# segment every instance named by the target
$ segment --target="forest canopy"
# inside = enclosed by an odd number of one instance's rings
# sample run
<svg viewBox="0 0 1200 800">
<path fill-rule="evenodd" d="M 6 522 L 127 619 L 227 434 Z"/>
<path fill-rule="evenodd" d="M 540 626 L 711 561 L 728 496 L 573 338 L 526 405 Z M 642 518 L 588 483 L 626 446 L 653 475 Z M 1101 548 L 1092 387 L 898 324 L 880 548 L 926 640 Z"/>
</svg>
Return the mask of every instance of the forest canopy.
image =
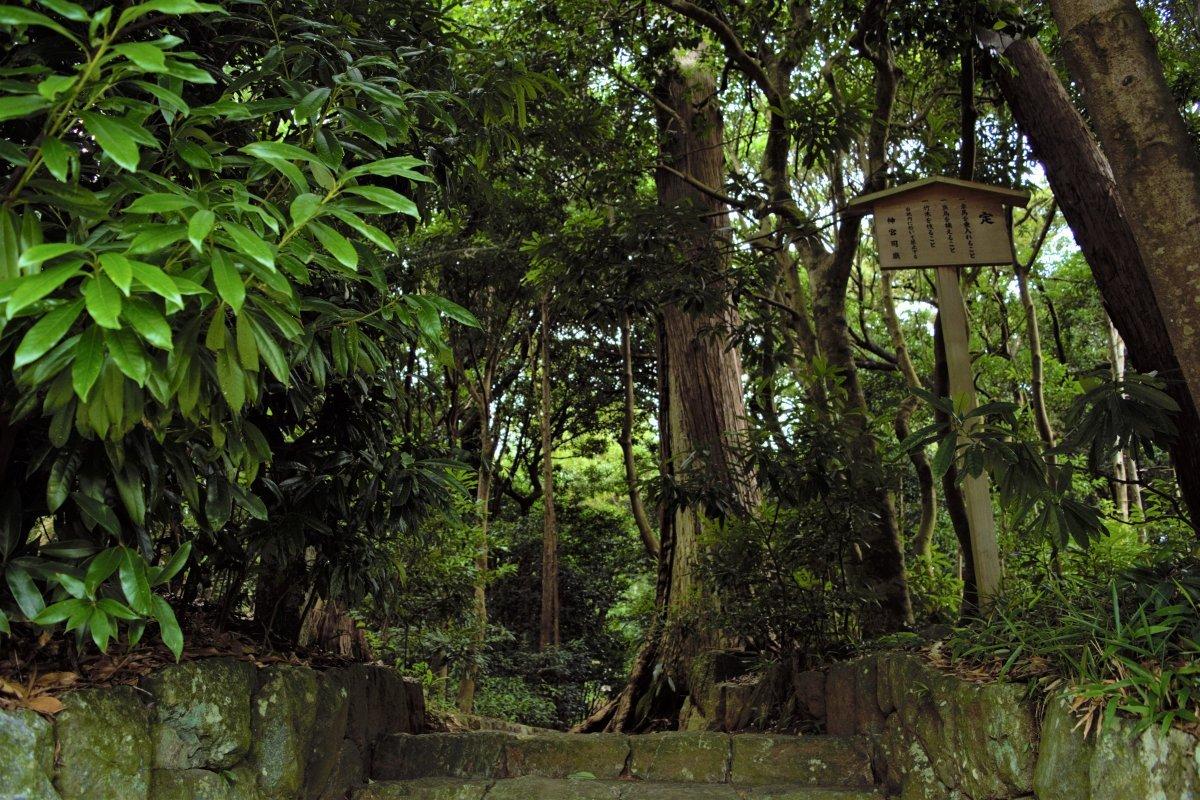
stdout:
<svg viewBox="0 0 1200 800">
<path fill-rule="evenodd" d="M 781 0 L 289 0 L 102 2 L 11 0 L 0 12 L 0 665 L 79 664 L 141 649 L 170 655 L 235 639 L 278 652 L 383 661 L 423 680 L 432 703 L 548 727 L 635 730 L 674 725 L 705 702 L 716 652 L 805 668 L 876 646 L 931 646 L 995 673 L 1071 679 L 1094 710 L 1197 723 L 1196 675 L 1200 590 L 1195 551 L 1200 505 L 1200 31 L 1194 9 L 1176 1 L 1050 0 L 1046 3 Z M 1011 259 L 885 271 L 869 210 L 854 199 L 937 175 L 1022 196 L 994 221 L 1012 230 Z M 1120 56 L 1127 82 L 1096 53 Z"/>
</svg>

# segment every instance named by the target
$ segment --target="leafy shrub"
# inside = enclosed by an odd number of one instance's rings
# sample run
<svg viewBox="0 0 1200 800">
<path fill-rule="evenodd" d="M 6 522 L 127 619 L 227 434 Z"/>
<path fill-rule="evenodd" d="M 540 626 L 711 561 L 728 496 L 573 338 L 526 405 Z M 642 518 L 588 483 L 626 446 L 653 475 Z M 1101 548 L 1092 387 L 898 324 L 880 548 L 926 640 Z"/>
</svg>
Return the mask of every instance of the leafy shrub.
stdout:
<svg viewBox="0 0 1200 800">
<path fill-rule="evenodd" d="M 335 487 L 345 504 L 375 511 L 379 526 L 405 526 L 454 489 L 443 465 L 415 446 L 398 453 L 394 429 L 386 425 L 315 429 L 335 404 L 342 415 L 367 414 L 397 393 L 386 370 L 397 348 L 442 348 L 441 314 L 470 322 L 469 314 L 436 297 L 398 293 L 388 284 L 388 256 L 396 251 L 388 221 L 420 213 L 410 196 L 428 181 L 412 151 L 417 130 L 441 117 L 442 96 L 413 88 L 399 48 L 422 41 L 401 25 L 382 39 L 354 38 L 345 14 L 313 3 L 221 6 L 178 0 L 89 9 L 66 0 L 39 0 L 39 7 L 0 7 L 2 61 L 0 168 L 0 357 L 13 372 L 0 400 L 4 415 L 6 493 L 0 559 L 12 599 L 0 603 L 0 630 L 15 616 L 43 625 L 62 623 L 104 649 L 121 621 L 134 642 L 146 620 L 155 619 L 176 654 L 182 643 L 170 606 L 150 590 L 178 573 L 191 552 L 229 570 L 225 607 L 240 603 L 248 566 L 280 546 L 272 537 L 250 549 L 230 531 L 237 525 L 266 525 L 272 511 Z M 326 559 L 320 590 L 336 592 L 373 554 L 368 542 L 359 552 Z M 391 17 L 379 4 L 361 3 L 357 10 Z M 189 591 L 213 585 L 208 575 Z M 276 15 L 265 31 L 261 14 Z"/>
</svg>

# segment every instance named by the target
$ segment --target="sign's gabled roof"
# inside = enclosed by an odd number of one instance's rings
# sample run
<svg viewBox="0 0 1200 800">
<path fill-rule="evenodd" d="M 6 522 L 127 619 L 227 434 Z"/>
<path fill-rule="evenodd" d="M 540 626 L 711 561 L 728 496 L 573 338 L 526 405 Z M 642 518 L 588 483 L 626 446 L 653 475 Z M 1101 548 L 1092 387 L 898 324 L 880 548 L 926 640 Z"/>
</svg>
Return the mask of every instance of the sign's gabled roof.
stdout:
<svg viewBox="0 0 1200 800">
<path fill-rule="evenodd" d="M 1030 192 L 942 176 L 934 176 L 891 188 L 859 196 L 850 201 L 844 210 L 851 211 L 868 212 L 881 200 L 895 198 L 913 191 L 936 185 L 941 185 L 996 199 L 1005 205 L 1024 207 L 1029 203 Z"/>
</svg>

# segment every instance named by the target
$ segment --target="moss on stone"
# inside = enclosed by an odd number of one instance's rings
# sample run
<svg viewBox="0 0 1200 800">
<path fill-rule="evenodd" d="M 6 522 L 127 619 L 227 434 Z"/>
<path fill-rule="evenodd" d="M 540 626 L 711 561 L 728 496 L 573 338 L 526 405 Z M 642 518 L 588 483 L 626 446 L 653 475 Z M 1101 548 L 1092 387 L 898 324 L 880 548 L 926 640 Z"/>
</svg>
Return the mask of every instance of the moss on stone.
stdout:
<svg viewBox="0 0 1200 800">
<path fill-rule="evenodd" d="M 90 689 L 71 693 L 64 698 L 65 708 L 55 720 L 60 765 L 56 778 L 56 785 L 64 800 L 147 800 L 149 793 L 153 748 L 150 735 L 150 714 L 135 689 L 128 687 Z"/>
<path fill-rule="evenodd" d="M 251 700 L 255 678 L 255 668 L 247 663 L 225 658 L 202 660 L 171 666 L 149 677 L 143 684 L 155 700 L 154 740 L 155 744 L 155 767 L 180 770 L 197 768 L 221 770 L 235 765 L 249 752 L 251 743 Z"/>
<path fill-rule="evenodd" d="M 638 779 L 650 781 L 679 781 L 705 783 L 720 783 L 727 780 L 730 755 L 730 737 L 724 734 L 710 733 L 657 733 L 637 736 L 630 739 L 631 746 L 630 773 Z"/>
<path fill-rule="evenodd" d="M 260 685 L 252 700 L 252 755 L 259 791 L 264 800 L 295 800 L 302 795 L 306 762 L 310 753 L 316 716 L 317 682 L 315 673 L 309 668 L 280 665 L 266 668 L 260 672 Z"/>
<path fill-rule="evenodd" d="M 0 711 L 0 800 L 59 800 L 59 795 L 52 783 L 55 743 L 53 725 L 32 711 L 26 710 Z"/>
<path fill-rule="evenodd" d="M 516 737 L 506 741 L 505 750 L 508 777 L 537 776 L 548 778 L 566 778 L 577 773 L 588 773 L 599 779 L 616 779 L 624 771 L 630 750 L 628 737 L 615 734 L 592 734 L 572 737 L 561 733 Z"/>
</svg>

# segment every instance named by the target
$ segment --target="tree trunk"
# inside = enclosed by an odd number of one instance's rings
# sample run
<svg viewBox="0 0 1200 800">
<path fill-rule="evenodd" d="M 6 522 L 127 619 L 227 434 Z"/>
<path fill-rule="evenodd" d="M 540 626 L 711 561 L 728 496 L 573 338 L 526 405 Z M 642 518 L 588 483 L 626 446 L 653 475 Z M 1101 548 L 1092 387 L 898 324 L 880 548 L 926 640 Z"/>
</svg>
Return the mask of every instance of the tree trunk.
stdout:
<svg viewBox="0 0 1200 800">
<path fill-rule="evenodd" d="M 477 575 L 473 595 L 474 626 L 471 643 L 458 690 L 457 705 L 460 711 L 467 713 L 473 712 L 478 672 L 478 661 L 482 654 L 486 642 L 487 620 L 486 586 L 489 551 L 488 535 L 491 494 L 493 444 L 491 426 L 491 376 L 486 374 L 472 391 L 479 417 L 480 462 L 477 481 L 476 507 L 478 516 L 477 545 L 475 564 Z"/>
<path fill-rule="evenodd" d="M 551 421 L 549 297 L 548 293 L 542 296 L 540 307 L 541 325 L 540 425 L 542 446 L 543 538 L 539 647 L 541 651 L 560 645 L 560 598 L 558 552 L 558 534 L 556 516 L 553 465 L 553 441 Z"/>
<path fill-rule="evenodd" d="M 1062 211 L 1089 264 L 1107 310 L 1126 345 L 1136 370 L 1171 377 L 1181 374 L 1168 325 L 1117 189 L 1110 167 L 1079 112 L 1074 107 L 1056 72 L 1035 40 L 1002 41 L 1004 55 L 1011 63 L 1011 70 L 1002 65 L 993 71 L 1009 106 L 1043 168 Z M 1200 420 L 1194 398 L 1182 380 L 1169 380 L 1167 391 L 1182 408 L 1175 420 L 1179 433 L 1170 451 L 1183 496 L 1194 523 L 1200 520 Z"/>
<path fill-rule="evenodd" d="M 1035 304 L 1029 288 L 1029 276 L 1057 212 L 1057 205 L 1052 205 L 1043 230 L 1027 263 L 1022 265 L 1016 258 L 1013 262 L 1020 300 L 1024 311 L 1026 322 L 1026 335 L 1030 351 L 1031 373 L 1031 400 L 1037 429 L 1044 444 L 1052 448 L 1056 442 L 1046 405 L 1044 387 L 1044 357 Z"/>
<path fill-rule="evenodd" d="M 1116 186 L 1165 321 L 1182 374 L 1167 377 L 1186 381 L 1194 402 L 1200 403 L 1200 322 L 1197 315 L 1200 282 L 1200 160 L 1167 83 L 1154 40 L 1134 0 L 1051 0 L 1050 6 L 1059 27 L 1063 51 L 1072 74 L 1083 89 L 1084 100 L 1115 179 Z"/>
<path fill-rule="evenodd" d="M 635 417 L 635 393 L 631 333 L 631 322 L 628 312 L 622 311 L 620 319 L 620 333 L 623 362 L 622 379 L 624 402 L 620 443 L 623 456 L 627 489 L 633 515 L 645 550 L 651 558 L 657 559 L 660 552 L 660 545 L 641 498 L 633 445 L 633 429 Z"/>
<path fill-rule="evenodd" d="M 701 312 L 672 303 L 662 309 L 659 335 L 660 403 L 660 444 L 666 485 L 697 481 L 718 490 L 727 501 L 725 511 L 742 515 L 759 505 L 758 483 L 734 450 L 746 429 L 739 353 L 729 345 L 729 334 L 739 323 L 731 297 L 725 296 L 716 311 Z M 702 532 L 720 524 L 707 509 L 692 503 L 670 502 L 663 510 L 658 600 L 659 620 L 652 626 L 627 686 L 616 701 L 587 724 L 604 724 L 609 730 L 636 730 L 657 717 L 676 721 L 682 705 L 687 701 L 703 715 L 715 710 L 707 707 L 711 677 L 698 668 L 708 660 L 696 658 L 722 641 L 710 620 L 714 599 L 699 583 L 696 572 Z M 660 206 L 688 208 L 703 222 L 681 246 L 687 263 L 723 267 L 730 259 L 727 205 L 696 186 L 719 187 L 724 184 L 723 120 L 716 99 L 715 79 L 705 69 L 700 51 L 680 55 L 656 88 L 662 164 L 655 176 Z"/>
<path fill-rule="evenodd" d="M 896 413 L 894 427 L 898 440 L 903 441 L 910 435 L 911 417 L 920 402 L 910 390 L 923 387 L 911 359 L 895 307 L 890 272 L 884 271 L 881 276 L 881 298 L 884 318 L 897 359 L 898 366 L 910 392 L 901 403 Z M 912 451 L 909 456 L 917 476 L 920 499 L 920 517 L 913 541 L 913 547 L 925 571 L 933 575 L 932 542 L 937 519 L 937 497 L 932 469 L 926 452 L 922 449 Z"/>
</svg>

